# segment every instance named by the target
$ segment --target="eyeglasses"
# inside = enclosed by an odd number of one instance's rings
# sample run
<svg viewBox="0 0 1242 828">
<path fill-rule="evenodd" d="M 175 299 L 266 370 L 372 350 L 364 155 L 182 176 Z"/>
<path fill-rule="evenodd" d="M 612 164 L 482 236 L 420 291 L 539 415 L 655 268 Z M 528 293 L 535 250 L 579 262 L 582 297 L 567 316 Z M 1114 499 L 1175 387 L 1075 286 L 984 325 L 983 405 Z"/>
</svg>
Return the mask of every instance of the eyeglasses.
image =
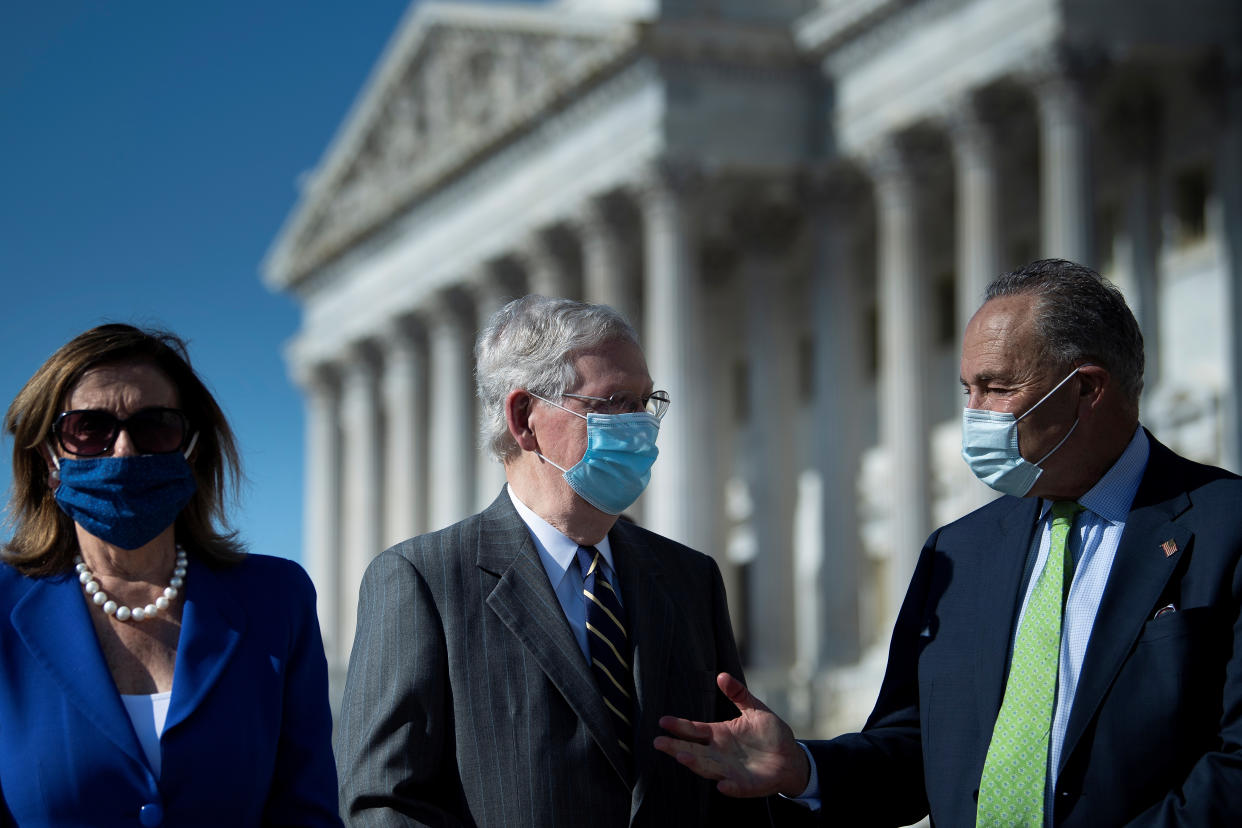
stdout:
<svg viewBox="0 0 1242 828">
<path fill-rule="evenodd" d="M 72 410 L 61 413 L 53 423 L 52 433 L 64 451 L 77 456 L 96 456 L 110 452 L 122 428 L 126 431 L 136 450 L 143 454 L 159 454 L 175 452 L 185 447 L 189 426 L 188 418 L 177 409 L 155 407 L 141 410 L 122 420 L 109 411 L 97 409 Z"/>
<path fill-rule="evenodd" d="M 660 420 L 666 413 L 671 401 L 667 392 L 660 390 L 642 398 L 626 394 L 613 394 L 608 397 L 603 397 L 566 393 L 561 396 L 590 402 L 589 408 L 593 413 L 612 414 L 648 412 Z"/>
</svg>

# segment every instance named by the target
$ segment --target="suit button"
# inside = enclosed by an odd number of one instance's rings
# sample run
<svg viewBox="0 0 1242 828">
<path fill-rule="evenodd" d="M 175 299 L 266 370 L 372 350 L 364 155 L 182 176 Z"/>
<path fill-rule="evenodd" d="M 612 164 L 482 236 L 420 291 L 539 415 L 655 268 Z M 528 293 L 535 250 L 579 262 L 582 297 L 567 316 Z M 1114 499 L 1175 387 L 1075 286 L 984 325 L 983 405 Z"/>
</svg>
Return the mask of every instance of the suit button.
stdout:
<svg viewBox="0 0 1242 828">
<path fill-rule="evenodd" d="M 155 828 L 162 824 L 164 815 L 161 805 L 157 803 L 144 804 L 140 809 L 139 814 L 139 821 L 144 828 Z"/>
</svg>

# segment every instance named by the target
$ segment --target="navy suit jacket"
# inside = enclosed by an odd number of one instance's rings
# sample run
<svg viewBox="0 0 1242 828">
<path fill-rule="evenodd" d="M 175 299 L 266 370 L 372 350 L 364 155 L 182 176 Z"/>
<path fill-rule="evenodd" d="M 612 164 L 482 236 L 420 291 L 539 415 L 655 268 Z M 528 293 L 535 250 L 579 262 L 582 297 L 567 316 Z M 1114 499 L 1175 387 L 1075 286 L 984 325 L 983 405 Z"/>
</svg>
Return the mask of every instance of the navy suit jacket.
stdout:
<svg viewBox="0 0 1242 828">
<path fill-rule="evenodd" d="M 344 812 L 354 826 L 500 826 L 621 828 L 628 826 L 756 825 L 768 821 L 765 802 L 725 800 L 714 787 L 651 746 L 663 714 L 712 721 L 738 715 L 714 682 L 719 670 L 742 675 L 719 570 L 711 558 L 621 520 L 608 534 L 633 642 L 638 711 L 633 745 L 637 775 L 631 779 L 591 669 L 576 641 L 528 531 L 505 491 L 486 511 L 440 531 L 400 543 L 375 558 L 364 576 L 337 741 Z"/>
<path fill-rule="evenodd" d="M 216 568 L 191 556 L 170 703 L 163 735 L 161 778 L 153 777 L 100 649 L 75 575 L 31 579 L 0 563 L 0 826 L 176 826 L 339 825 L 325 661 L 310 580 L 296 563 L 252 554 L 236 565 Z"/>
<path fill-rule="evenodd" d="M 1242 826 L 1242 480 L 1233 474 L 1183 459 L 1152 439 L 1149 461 L 1127 521 L 1091 635 L 1068 724 L 1054 799 L 1053 824 L 1060 826 Z M 905 825 L 930 812 L 934 824 L 951 828 L 973 825 L 983 764 L 1003 695 L 1009 651 L 1022 592 L 1024 565 L 1037 521 L 1039 499 L 1004 497 L 935 532 L 925 545 L 895 627 L 886 674 L 875 709 L 862 732 L 808 745 L 818 766 L 826 820 L 849 825 Z M 1168 603 L 1178 611 L 1154 617 Z"/>
</svg>

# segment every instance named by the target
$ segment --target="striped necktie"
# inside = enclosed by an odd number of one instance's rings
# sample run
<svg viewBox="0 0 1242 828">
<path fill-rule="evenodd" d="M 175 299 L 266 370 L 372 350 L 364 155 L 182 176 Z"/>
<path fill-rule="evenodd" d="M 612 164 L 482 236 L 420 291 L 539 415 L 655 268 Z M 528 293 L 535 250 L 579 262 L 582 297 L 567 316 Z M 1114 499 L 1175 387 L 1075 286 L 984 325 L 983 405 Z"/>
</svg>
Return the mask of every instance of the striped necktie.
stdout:
<svg viewBox="0 0 1242 828">
<path fill-rule="evenodd" d="M 978 797 L 976 828 L 1041 828 L 1044 824 L 1044 805 L 1049 756 L 1049 741 L 1054 705 L 1061 641 L 1064 588 L 1064 569 L 1067 538 L 1080 505 L 1070 500 L 1053 503 L 1050 546 L 1046 561 L 1032 589 L 1017 634 L 1004 696 L 986 757 Z"/>
<path fill-rule="evenodd" d="M 578 561 L 583 574 L 584 597 L 586 604 L 586 622 L 588 645 L 594 676 L 602 698 L 612 717 L 617 740 L 632 767 L 631 744 L 633 740 L 634 696 L 634 684 L 630 662 L 631 652 L 623 609 L 605 571 L 605 560 L 596 548 L 579 546 L 577 551 Z"/>
</svg>

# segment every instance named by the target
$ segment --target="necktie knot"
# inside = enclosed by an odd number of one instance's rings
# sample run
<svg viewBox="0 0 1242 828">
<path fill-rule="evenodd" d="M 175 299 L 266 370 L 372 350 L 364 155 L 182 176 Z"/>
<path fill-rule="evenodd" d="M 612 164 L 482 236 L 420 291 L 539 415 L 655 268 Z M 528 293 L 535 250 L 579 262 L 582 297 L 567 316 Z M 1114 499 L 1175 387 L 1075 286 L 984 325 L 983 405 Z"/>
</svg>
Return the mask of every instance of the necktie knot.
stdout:
<svg viewBox="0 0 1242 828">
<path fill-rule="evenodd" d="M 584 582 L 586 582 L 588 578 L 593 576 L 598 569 L 603 566 L 604 562 L 601 555 L 596 547 L 592 546 L 579 546 L 577 550 L 577 560 Z"/>
<path fill-rule="evenodd" d="M 1051 511 L 1054 522 L 1063 520 L 1072 523 L 1076 516 L 1085 509 L 1083 506 L 1075 501 L 1057 501 L 1052 504 Z"/>
</svg>

